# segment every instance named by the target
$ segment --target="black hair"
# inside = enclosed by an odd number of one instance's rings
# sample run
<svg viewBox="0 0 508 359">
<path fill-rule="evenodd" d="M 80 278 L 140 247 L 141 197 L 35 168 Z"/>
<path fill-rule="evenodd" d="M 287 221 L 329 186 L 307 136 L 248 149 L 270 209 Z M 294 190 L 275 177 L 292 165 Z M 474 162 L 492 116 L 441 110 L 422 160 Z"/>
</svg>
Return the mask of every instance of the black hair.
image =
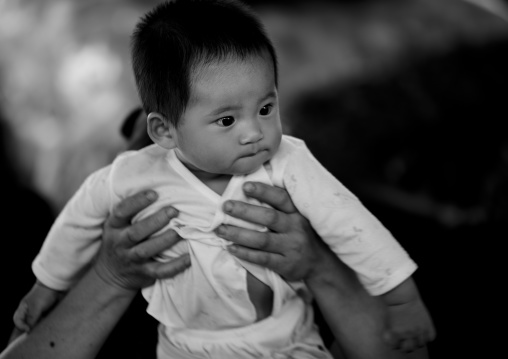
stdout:
<svg viewBox="0 0 508 359">
<path fill-rule="evenodd" d="M 277 60 L 275 50 L 262 25 L 247 5 L 235 0 L 176 0 L 161 3 L 143 17 L 137 25 L 132 36 L 132 62 L 137 88 L 145 113 L 159 112 L 176 126 L 189 100 L 192 75 L 198 66 L 233 59 L 243 60 L 252 56 L 261 56 L 267 52 L 273 61 L 275 81 L 277 86 Z"/>
</svg>

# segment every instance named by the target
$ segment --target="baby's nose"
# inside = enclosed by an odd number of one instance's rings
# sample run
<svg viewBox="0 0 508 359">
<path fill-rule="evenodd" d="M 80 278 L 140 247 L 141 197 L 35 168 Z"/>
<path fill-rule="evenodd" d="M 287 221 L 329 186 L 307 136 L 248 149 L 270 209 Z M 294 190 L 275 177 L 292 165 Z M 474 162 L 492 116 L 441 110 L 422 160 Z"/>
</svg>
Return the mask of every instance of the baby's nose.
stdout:
<svg viewBox="0 0 508 359">
<path fill-rule="evenodd" d="M 244 131 L 240 140 L 240 143 L 244 145 L 245 144 L 254 143 L 259 141 L 264 138 L 264 136 L 260 125 L 256 119 L 255 121 L 251 121 L 247 127 L 246 125 L 245 131 Z"/>
</svg>

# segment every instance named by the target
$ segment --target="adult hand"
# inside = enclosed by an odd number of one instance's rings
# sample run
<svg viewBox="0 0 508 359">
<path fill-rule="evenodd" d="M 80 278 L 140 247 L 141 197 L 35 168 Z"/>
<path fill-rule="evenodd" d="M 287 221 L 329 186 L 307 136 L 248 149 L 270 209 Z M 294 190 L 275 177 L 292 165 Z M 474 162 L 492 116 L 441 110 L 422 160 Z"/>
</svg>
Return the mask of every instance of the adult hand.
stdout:
<svg viewBox="0 0 508 359">
<path fill-rule="evenodd" d="M 131 225 L 132 218 L 140 211 L 158 199 L 155 191 L 145 191 L 137 194 L 124 200 L 117 205 L 104 225 L 103 240 L 100 251 L 94 264 L 94 268 L 98 275 L 108 284 L 130 290 L 139 289 L 152 284 L 156 279 L 173 277 L 190 265 L 189 255 L 183 255 L 178 258 L 165 263 L 158 262 L 152 258 L 177 243 L 181 238 L 171 229 L 147 240 L 149 236 L 160 230 L 169 223 L 170 219 L 178 215 L 177 211 L 171 207 L 166 207 L 145 219 Z"/>
<path fill-rule="evenodd" d="M 154 279 L 172 277 L 189 266 L 190 262 L 186 255 L 165 263 L 156 262 L 153 257 L 178 242 L 180 238 L 171 230 L 148 239 L 146 238 L 162 229 L 177 212 L 170 208 L 166 208 L 141 221 L 131 225 L 131 220 L 135 214 L 157 199 L 156 192 L 150 191 L 129 197 L 116 206 L 104 227 L 103 239 L 100 250 L 92 267 L 49 314 L 44 318 L 28 333 L 24 333 L 8 346 L 0 355 L 0 359 L 23 358 L 58 359 L 63 358 L 86 359 L 95 358 L 102 345 L 133 300 L 136 290 L 153 283 Z"/>
<path fill-rule="evenodd" d="M 224 211 L 234 217 L 265 226 L 270 230 L 266 232 L 260 232 L 223 224 L 217 228 L 217 235 L 235 243 L 228 248 L 231 253 L 241 259 L 269 268 L 290 281 L 299 280 L 308 280 L 318 273 L 324 257 L 332 253 L 314 231 L 306 218 L 301 215 L 294 205 L 288 193 L 284 189 L 270 186 L 262 183 L 246 182 L 243 188 L 247 196 L 254 198 L 271 206 L 271 208 L 257 206 L 238 201 L 227 201 L 224 205 Z"/>
</svg>

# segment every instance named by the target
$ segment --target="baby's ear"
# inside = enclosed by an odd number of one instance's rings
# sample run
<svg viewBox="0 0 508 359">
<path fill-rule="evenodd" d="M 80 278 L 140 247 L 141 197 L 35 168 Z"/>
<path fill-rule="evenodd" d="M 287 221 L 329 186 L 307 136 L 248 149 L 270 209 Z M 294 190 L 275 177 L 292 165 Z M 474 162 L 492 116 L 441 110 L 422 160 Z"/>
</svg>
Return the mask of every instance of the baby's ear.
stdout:
<svg viewBox="0 0 508 359">
<path fill-rule="evenodd" d="M 166 149 L 171 149 L 176 147 L 175 138 L 175 129 L 168 119 L 161 114 L 156 112 L 150 112 L 147 117 L 147 131 L 149 136 L 153 141 L 155 143 Z"/>
</svg>

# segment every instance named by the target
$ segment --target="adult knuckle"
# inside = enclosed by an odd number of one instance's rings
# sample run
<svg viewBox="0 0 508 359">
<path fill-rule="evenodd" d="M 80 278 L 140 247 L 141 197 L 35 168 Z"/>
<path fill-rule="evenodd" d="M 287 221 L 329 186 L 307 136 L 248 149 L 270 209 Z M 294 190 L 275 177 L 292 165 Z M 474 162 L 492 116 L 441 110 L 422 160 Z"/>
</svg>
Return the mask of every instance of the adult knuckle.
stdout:
<svg viewBox="0 0 508 359">
<path fill-rule="evenodd" d="M 259 243 L 258 245 L 259 249 L 264 250 L 268 248 L 270 244 L 270 238 L 268 234 L 266 233 L 262 233 L 259 237 Z"/>
<path fill-rule="evenodd" d="M 144 266 L 142 272 L 145 277 L 153 279 L 159 279 L 160 275 L 159 271 L 153 266 Z"/>
<path fill-rule="evenodd" d="M 265 215 L 265 221 L 268 226 L 269 226 L 273 225 L 277 223 L 279 219 L 278 213 L 276 210 L 272 209 L 267 209 L 264 215 Z"/>
<path fill-rule="evenodd" d="M 131 243 L 136 243 L 138 240 L 139 234 L 137 229 L 135 228 L 137 227 L 131 227 L 125 231 L 125 238 Z"/>
<path fill-rule="evenodd" d="M 133 250 L 131 255 L 133 261 L 141 261 L 147 258 L 148 256 L 148 255 L 147 251 L 143 248 L 138 247 Z"/>
<path fill-rule="evenodd" d="M 119 218 L 123 218 L 127 217 L 128 213 L 128 210 L 126 205 L 122 202 L 120 202 L 114 207 L 112 211 L 112 215 Z"/>
<path fill-rule="evenodd" d="M 264 254 L 260 254 L 257 259 L 257 263 L 262 266 L 265 267 L 269 264 L 270 260 L 269 261 L 269 256 L 268 256 Z"/>
</svg>

